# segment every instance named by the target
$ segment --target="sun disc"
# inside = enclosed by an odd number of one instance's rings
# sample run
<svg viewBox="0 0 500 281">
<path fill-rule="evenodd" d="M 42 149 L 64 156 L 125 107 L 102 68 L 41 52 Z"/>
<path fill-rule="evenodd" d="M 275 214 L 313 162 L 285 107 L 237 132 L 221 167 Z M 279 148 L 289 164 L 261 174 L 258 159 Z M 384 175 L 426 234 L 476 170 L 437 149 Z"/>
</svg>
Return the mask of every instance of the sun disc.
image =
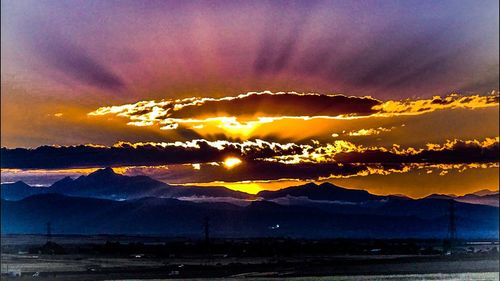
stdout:
<svg viewBox="0 0 500 281">
<path fill-rule="evenodd" d="M 226 168 L 230 169 L 237 165 L 241 164 L 242 161 L 238 158 L 234 157 L 229 157 L 225 159 L 224 164 Z"/>
</svg>

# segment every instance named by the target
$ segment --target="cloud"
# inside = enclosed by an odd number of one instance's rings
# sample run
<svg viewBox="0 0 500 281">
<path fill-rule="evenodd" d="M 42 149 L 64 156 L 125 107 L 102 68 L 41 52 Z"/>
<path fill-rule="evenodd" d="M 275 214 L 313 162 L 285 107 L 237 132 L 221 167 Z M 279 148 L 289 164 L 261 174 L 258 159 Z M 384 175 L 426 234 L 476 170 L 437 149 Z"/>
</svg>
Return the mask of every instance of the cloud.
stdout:
<svg viewBox="0 0 500 281">
<path fill-rule="evenodd" d="M 401 148 L 398 144 L 388 148 L 384 147 L 369 147 L 342 140 L 338 140 L 331 143 L 321 143 L 314 141 L 310 144 L 281 143 L 269 142 L 261 140 L 239 142 L 196 140 L 183 142 L 157 143 L 134 143 L 120 142 L 110 147 L 97 145 L 61 146 L 43 146 L 33 149 L 18 148 L 14 149 L 2 148 L 1 153 L 1 168 L 61 168 L 84 167 L 117 166 L 151 166 L 175 164 L 193 164 L 221 162 L 228 157 L 237 157 L 243 160 L 245 165 L 239 165 L 235 168 L 242 166 L 268 167 L 258 171 L 264 174 L 273 173 L 274 166 L 268 171 L 270 165 L 277 165 L 278 168 L 285 167 L 292 173 L 298 173 L 300 169 L 306 168 L 307 173 L 314 173 L 317 164 L 330 165 L 338 165 L 362 163 L 473 163 L 498 162 L 499 156 L 499 139 L 496 137 L 483 140 L 457 140 L 449 141 L 443 144 L 428 144 L 426 148 Z"/>
<path fill-rule="evenodd" d="M 356 163 L 450 163 L 499 162 L 499 137 L 487 138 L 483 141 L 475 140 L 466 140 L 468 141 L 458 140 L 448 141 L 442 145 L 436 144 L 427 144 L 427 148 L 414 148 L 412 147 L 402 148 L 398 145 L 394 145 L 390 148 L 370 148 L 360 147 L 351 153 L 341 152 L 335 155 L 334 159 L 339 162 Z"/>
<path fill-rule="evenodd" d="M 338 89 L 359 91 L 365 89 L 379 92 L 380 96 L 389 93 L 405 93 L 410 97 L 412 89 L 417 89 L 435 94 L 452 89 L 459 89 L 464 80 L 471 84 L 478 77 L 483 77 L 492 73 L 498 77 L 498 68 L 486 71 L 477 66 L 479 62 L 494 61 L 498 61 L 498 55 L 491 50 L 486 54 L 477 42 L 486 42 L 477 39 L 485 34 L 463 32 L 466 30 L 471 31 L 471 21 L 455 21 L 457 6 L 450 5 L 446 8 L 433 5 L 431 10 L 440 12 L 440 17 L 424 17 L 416 10 L 425 11 L 430 8 L 428 4 L 409 5 L 392 10 L 386 5 L 383 20 L 375 14 L 380 7 L 366 7 L 372 5 L 365 3 L 350 6 L 356 8 L 356 14 L 348 19 L 338 15 L 338 10 L 329 11 L 327 7 L 320 7 L 334 16 L 327 16 L 331 24 L 326 27 L 312 25 L 309 30 L 307 18 L 296 20 L 286 25 L 294 28 L 282 28 L 280 23 L 283 19 L 276 19 L 275 27 L 268 29 L 262 43 L 263 47 L 258 54 L 254 69 L 256 73 L 266 73 L 280 74 L 287 71 L 310 77 L 318 77 L 331 82 Z M 476 92 L 483 89 L 498 89 L 498 80 L 485 80 L 481 88 L 474 88 Z M 461 18 L 470 17 L 474 10 L 462 4 L 460 9 L 468 10 Z M 369 28 L 362 28 L 367 21 L 371 23 Z M 405 17 L 398 18 L 403 13 L 408 13 Z M 322 37 L 310 36 L 312 32 Z"/>
<path fill-rule="evenodd" d="M 199 170 L 189 165 L 174 165 L 158 167 L 130 167 L 121 169 L 125 175 L 146 175 L 169 183 L 193 185 L 203 183 L 208 183 L 212 185 L 228 185 L 228 183 L 238 183 L 247 186 L 253 183 L 258 183 L 280 181 L 311 180 L 322 181 L 336 179 L 345 179 L 355 177 L 363 177 L 373 175 L 382 175 L 399 174 L 422 170 L 426 172 L 439 174 L 453 170 L 461 173 L 469 169 L 480 169 L 499 168 L 498 163 L 491 162 L 481 163 L 442 164 L 420 163 L 353 163 L 349 164 L 329 163 L 305 163 L 290 165 L 272 162 L 249 162 L 229 172 L 221 165 L 216 165 L 212 163 L 201 164 Z"/>
<path fill-rule="evenodd" d="M 253 70 L 256 75 L 271 73 L 278 73 L 285 70 L 290 67 L 297 52 L 297 48 L 304 34 L 304 28 L 308 22 L 312 19 L 311 13 L 315 11 L 317 7 L 317 1 L 310 1 L 302 3 L 287 2 L 276 4 L 271 4 L 270 10 L 281 13 L 286 13 L 287 17 L 269 17 L 266 24 L 275 28 L 266 28 L 263 33 L 253 66 Z"/>
<path fill-rule="evenodd" d="M 57 168 L 80 167 L 115 166 L 158 165 L 186 163 L 201 163 L 221 161 L 226 157 L 232 155 L 237 155 L 250 160 L 259 157 L 270 157 L 278 153 L 296 153 L 300 150 L 300 146 L 292 143 L 286 144 L 272 143 L 260 140 L 239 143 L 226 141 L 193 140 L 184 142 L 156 143 L 136 143 L 120 142 L 110 147 L 92 144 L 73 146 L 43 146 L 33 149 L 18 148 L 14 149 L 2 148 L 1 159 L 2 168 Z"/>
<path fill-rule="evenodd" d="M 440 94 L 463 87 L 477 91 L 476 83 L 482 89 L 498 89 L 498 80 L 488 78 L 498 76 L 498 67 L 486 70 L 484 66 L 498 61 L 497 1 L 488 1 L 478 6 L 472 1 L 448 1 L 438 3 L 427 1 L 391 1 L 382 5 L 377 2 L 363 1 L 356 3 L 340 1 L 261 1 L 254 3 L 228 3 L 224 1 L 190 3 L 186 2 L 145 3 L 137 4 L 133 1 L 103 2 L 82 2 L 75 6 L 62 4 L 57 1 L 22 1 L 8 1 L 9 15 L 5 21 L 8 34 L 6 48 L 24 47 L 13 40 L 22 35 L 32 37 L 39 32 L 43 37 L 48 30 L 59 28 L 63 34 L 70 34 L 74 42 L 86 50 L 98 50 L 103 57 L 120 56 L 121 48 L 132 48 L 146 60 L 142 63 L 116 65 L 133 77 L 143 91 L 149 93 L 168 88 L 174 89 L 179 82 L 197 86 L 202 83 L 229 86 L 237 84 L 233 89 L 275 89 L 279 87 L 326 90 L 331 89 L 358 94 L 375 93 L 378 97 L 413 96 L 416 89 L 428 94 Z M 12 30 L 31 21 L 32 26 L 12 34 Z M 34 28 L 44 21 L 48 22 L 44 28 Z M 92 55 L 93 61 L 104 63 Z M 162 85 L 152 89 L 152 83 Z M 131 25 L 129 19 L 137 19 Z M 252 81 L 249 87 L 245 81 Z"/>
<path fill-rule="evenodd" d="M 332 137 L 336 138 L 342 135 L 343 136 L 352 136 L 356 137 L 359 136 L 363 136 L 378 135 L 384 132 L 389 132 L 397 128 L 394 126 L 390 128 L 380 127 L 376 128 L 362 129 L 346 132 L 345 130 L 340 133 L 334 133 L 333 132 Z"/>
<path fill-rule="evenodd" d="M 117 91 L 125 88 L 125 82 L 106 65 L 99 59 L 92 55 L 85 49 L 73 43 L 69 37 L 60 34 L 54 31 L 48 32 L 40 27 L 32 27 L 40 34 L 31 39 L 32 45 L 37 53 L 44 61 L 52 66 L 61 73 L 75 80 L 87 85 L 107 90 Z"/>
<path fill-rule="evenodd" d="M 293 92 L 282 92 L 274 93 L 267 91 L 263 92 L 252 92 L 235 96 L 219 98 L 191 98 L 172 100 L 150 101 L 142 101 L 132 104 L 102 107 L 90 112 L 90 116 L 106 115 L 110 114 L 130 118 L 129 125 L 142 126 L 160 125 L 162 129 L 173 129 L 175 124 L 184 123 L 197 123 L 205 121 L 220 121 L 226 124 L 242 124 L 242 120 L 264 122 L 271 122 L 273 118 L 315 116 L 369 115 L 376 112 L 371 108 L 381 102 L 370 97 L 349 97 L 342 95 L 324 95 L 313 93 L 301 94 Z"/>
<path fill-rule="evenodd" d="M 116 106 L 107 106 L 96 109 L 87 115 L 91 116 L 114 115 L 130 119 L 127 125 L 138 126 L 148 126 L 159 125 L 160 129 L 169 130 L 179 128 L 179 124 L 189 125 L 194 129 L 206 122 L 219 122 L 223 128 L 249 128 L 258 124 L 267 123 L 284 119 L 297 119 L 326 118 L 343 119 L 373 117 L 388 117 L 404 115 L 417 115 L 432 112 L 438 110 L 447 110 L 460 108 L 473 109 L 498 106 L 499 100 L 498 93 L 494 92 L 490 95 L 484 96 L 477 95 L 465 96 L 454 94 L 442 98 L 437 96 L 430 99 L 380 101 L 370 97 L 350 97 L 343 95 L 325 95 L 314 93 L 301 94 L 293 92 L 282 92 L 274 93 L 267 91 L 263 92 L 252 92 L 235 96 L 219 98 L 190 98 L 173 100 L 149 101 L 141 101 L 136 103 Z"/>
<path fill-rule="evenodd" d="M 387 101 L 373 107 L 373 109 L 379 111 L 374 115 L 379 116 L 413 115 L 417 115 L 432 112 L 437 110 L 454 109 L 460 108 L 469 109 L 483 108 L 487 107 L 498 106 L 499 102 L 499 95 L 494 91 L 489 95 L 485 95 L 483 96 L 479 95 L 461 96 L 456 94 L 452 94 L 445 97 L 435 96 L 431 99 L 410 100 L 410 99 L 400 101 L 394 100 Z"/>
<path fill-rule="evenodd" d="M 95 60 L 83 51 L 72 47 L 59 45 L 54 48 L 51 59 L 54 66 L 56 66 L 59 70 L 75 79 L 93 86 L 109 90 L 118 90 L 125 87 L 125 83 L 115 74 L 109 69 Z"/>
</svg>

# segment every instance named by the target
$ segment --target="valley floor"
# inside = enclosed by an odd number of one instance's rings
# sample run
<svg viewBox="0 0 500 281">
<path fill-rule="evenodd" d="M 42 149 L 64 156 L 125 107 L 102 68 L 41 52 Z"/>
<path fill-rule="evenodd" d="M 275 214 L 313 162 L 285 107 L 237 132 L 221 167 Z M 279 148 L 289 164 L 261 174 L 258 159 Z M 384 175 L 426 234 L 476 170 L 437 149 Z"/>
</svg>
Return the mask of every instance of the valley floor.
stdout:
<svg viewBox="0 0 500 281">
<path fill-rule="evenodd" d="M 443 240 L 360 240 L 352 239 L 306 240 L 278 238 L 211 239 L 208 250 L 204 241 L 193 239 L 121 236 L 57 236 L 51 238 L 53 242 L 46 243 L 47 237 L 40 235 L 12 235 L 2 237 L 1 271 L 2 279 L 29 280 L 35 278 L 50 280 L 119 280 L 221 278 L 256 280 L 300 278 L 295 280 L 316 280 L 320 277 L 329 277 L 333 280 L 353 280 L 345 276 L 354 276 L 360 280 L 377 280 L 377 275 L 383 280 L 415 280 L 417 275 L 422 280 L 497 280 L 499 270 L 498 241 L 459 241 L 454 248 L 454 254 L 448 255 L 443 249 Z"/>
<path fill-rule="evenodd" d="M 447 256 L 401 256 L 391 255 L 369 256 L 320 256 L 273 258 L 172 258 L 165 259 L 132 257 L 128 258 L 84 256 L 78 255 L 36 255 L 2 254 L 2 274 L 20 272 L 23 280 L 34 276 L 47 277 L 58 280 L 102 280 L 172 278 L 225 278 L 230 277 L 239 278 L 268 277 L 326 276 L 347 275 L 384 275 L 448 273 L 499 272 L 499 263 L 498 256 L 465 256 L 461 257 Z"/>
</svg>

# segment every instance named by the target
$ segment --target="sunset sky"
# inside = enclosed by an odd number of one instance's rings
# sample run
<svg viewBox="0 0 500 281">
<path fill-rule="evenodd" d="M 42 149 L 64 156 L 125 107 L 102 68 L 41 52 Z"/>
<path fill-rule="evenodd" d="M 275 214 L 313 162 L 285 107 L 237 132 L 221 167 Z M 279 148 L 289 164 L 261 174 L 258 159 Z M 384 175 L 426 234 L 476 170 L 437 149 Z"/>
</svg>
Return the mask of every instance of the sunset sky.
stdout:
<svg viewBox="0 0 500 281">
<path fill-rule="evenodd" d="M 321 182 L 328 181 L 344 187 L 364 189 L 375 194 L 404 194 L 411 197 L 422 197 L 434 193 L 464 194 L 482 189 L 499 190 L 499 2 L 495 0 L 473 1 L 129 1 L 55 1 L 1 0 L 1 151 L 2 182 L 23 180 L 30 184 L 47 185 L 67 175 L 75 176 L 108 166 L 125 175 L 147 175 L 171 184 L 220 185 L 253 193 L 263 189 L 277 189 L 310 181 Z"/>
</svg>

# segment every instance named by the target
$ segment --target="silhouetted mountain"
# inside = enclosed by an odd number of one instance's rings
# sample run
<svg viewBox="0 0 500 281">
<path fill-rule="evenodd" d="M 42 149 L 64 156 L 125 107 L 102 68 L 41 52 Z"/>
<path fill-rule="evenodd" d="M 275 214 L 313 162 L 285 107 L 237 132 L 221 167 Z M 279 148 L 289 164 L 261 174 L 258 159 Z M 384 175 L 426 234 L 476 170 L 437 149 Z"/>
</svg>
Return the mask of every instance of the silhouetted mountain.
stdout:
<svg viewBox="0 0 500 281">
<path fill-rule="evenodd" d="M 494 206 L 498 207 L 500 199 L 499 197 L 499 193 L 484 189 L 479 191 L 461 196 L 457 196 L 452 194 L 447 195 L 441 194 L 433 194 L 424 198 L 433 199 L 452 199 L 458 202 L 463 202 L 465 203 L 476 204 Z"/>
<path fill-rule="evenodd" d="M 499 193 L 497 192 L 495 193 L 487 194 L 483 195 L 469 194 L 455 198 L 455 201 L 463 202 L 473 204 L 478 204 L 485 205 L 494 206 L 498 207 L 500 199 L 499 198 Z"/>
<path fill-rule="evenodd" d="M 429 195 L 423 198 L 428 199 L 453 199 L 457 196 L 450 194 L 433 194 Z"/>
<path fill-rule="evenodd" d="M 379 196 L 373 195 L 364 190 L 356 190 L 343 188 L 327 182 L 318 185 L 313 183 L 285 188 L 277 191 L 260 191 L 257 195 L 265 199 L 275 199 L 283 197 L 305 197 L 312 200 L 344 201 L 347 202 L 364 202 L 366 201 L 386 198 L 383 196 Z"/>
<path fill-rule="evenodd" d="M 56 182 L 49 187 L 36 189 L 28 186 L 22 186 L 19 183 L 19 192 L 10 190 L 17 190 L 18 188 L 4 188 L 10 192 L 6 193 L 2 192 L 2 199 L 14 200 L 41 193 L 56 193 L 65 195 L 109 199 L 118 199 L 122 200 L 146 197 L 163 197 L 167 198 L 190 197 L 228 197 L 240 199 L 250 199 L 255 197 L 243 192 L 235 191 L 222 187 L 203 187 L 181 186 L 175 186 L 164 183 L 145 176 L 128 176 L 117 174 L 110 168 L 104 168 L 96 171 L 85 176 L 81 176 L 76 179 L 66 177 Z"/>
<path fill-rule="evenodd" d="M 17 200 L 31 196 L 37 194 L 43 193 L 46 189 L 42 187 L 32 187 L 22 181 L 18 181 L 14 183 L 5 183 L 1 184 L 1 198 L 6 199 L 13 200 Z"/>
<path fill-rule="evenodd" d="M 476 191 L 472 193 L 469 194 L 480 196 L 493 195 L 498 195 L 499 193 L 499 191 L 494 191 L 487 189 L 481 189 L 483 190 Z"/>
<path fill-rule="evenodd" d="M 118 201 L 92 198 L 70 197 L 58 194 L 40 194 L 17 201 L 1 200 L 2 233 L 44 233 L 45 222 L 51 221 L 54 233 L 94 234 L 98 233 L 115 234 L 145 234 L 201 237 L 203 228 L 202 223 L 205 216 L 210 217 L 211 233 L 215 236 L 246 237 L 265 236 L 283 236 L 312 238 L 345 237 L 357 238 L 364 237 L 394 238 L 411 237 L 445 237 L 448 229 L 448 212 L 449 200 L 433 199 L 410 200 L 404 199 L 389 199 L 377 202 L 378 205 L 366 207 L 364 203 L 348 205 L 351 211 L 347 213 L 344 208 L 327 208 L 338 204 L 319 204 L 306 206 L 284 205 L 266 201 L 255 201 L 245 207 L 224 203 L 197 203 L 167 198 L 146 198 L 123 201 Z M 456 203 L 457 230 L 459 237 L 488 238 L 498 237 L 498 208 L 494 207 L 461 203 Z"/>
<path fill-rule="evenodd" d="M 128 199 L 152 196 L 161 196 L 170 197 L 166 195 L 170 191 L 171 187 L 163 182 L 157 181 L 146 176 L 135 176 L 131 177 L 117 174 L 110 168 L 104 168 L 96 171 L 86 176 L 81 176 L 76 179 L 66 178 L 56 182 L 49 187 L 50 192 L 74 196 L 93 197 L 99 198 L 122 199 Z"/>
</svg>

